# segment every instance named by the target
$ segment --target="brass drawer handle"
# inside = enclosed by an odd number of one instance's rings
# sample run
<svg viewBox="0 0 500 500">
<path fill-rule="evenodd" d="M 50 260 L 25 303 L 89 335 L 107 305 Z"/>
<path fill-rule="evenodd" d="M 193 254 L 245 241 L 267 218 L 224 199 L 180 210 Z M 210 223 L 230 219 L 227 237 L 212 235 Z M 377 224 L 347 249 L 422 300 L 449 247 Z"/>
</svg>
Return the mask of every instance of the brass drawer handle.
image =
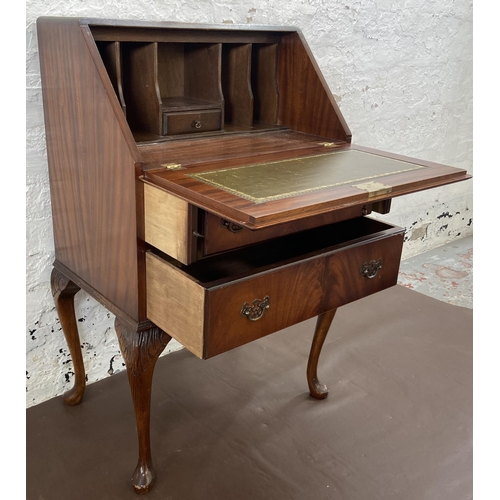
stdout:
<svg viewBox="0 0 500 500">
<path fill-rule="evenodd" d="M 198 120 L 194 120 L 192 124 L 193 127 L 197 129 L 200 129 L 202 125 L 201 123 L 202 122 Z"/>
<path fill-rule="evenodd" d="M 243 228 L 243 227 L 237 224 L 231 222 L 224 219 L 221 219 L 220 223 L 222 227 L 224 227 L 228 230 L 233 233 L 237 233 L 244 229 Z"/>
<path fill-rule="evenodd" d="M 264 313 L 270 306 L 270 301 L 269 296 L 265 296 L 263 300 L 256 299 L 250 304 L 245 302 L 241 310 L 241 315 L 246 317 L 252 321 L 256 321 L 262 317 Z"/>
<path fill-rule="evenodd" d="M 376 276 L 378 272 L 382 267 L 382 259 L 380 258 L 377 260 L 371 260 L 370 262 L 366 263 L 366 262 L 362 264 L 361 269 L 360 271 L 363 276 L 370 279 Z"/>
</svg>

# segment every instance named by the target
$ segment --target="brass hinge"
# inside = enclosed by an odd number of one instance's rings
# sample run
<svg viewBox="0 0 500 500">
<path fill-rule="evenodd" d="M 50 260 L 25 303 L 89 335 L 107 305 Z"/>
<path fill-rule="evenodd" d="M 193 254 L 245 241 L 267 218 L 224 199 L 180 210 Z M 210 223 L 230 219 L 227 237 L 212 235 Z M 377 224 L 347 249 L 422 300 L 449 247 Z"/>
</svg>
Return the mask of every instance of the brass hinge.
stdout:
<svg viewBox="0 0 500 500">
<path fill-rule="evenodd" d="M 161 167 L 171 170 L 175 170 L 183 168 L 181 164 L 171 163 L 169 164 L 161 164 Z"/>
<path fill-rule="evenodd" d="M 382 195 L 387 194 L 392 192 L 392 186 L 385 185 L 379 182 L 368 182 L 360 184 L 354 185 L 352 186 L 365 191 L 369 193 L 368 194 L 369 198 Z"/>
</svg>

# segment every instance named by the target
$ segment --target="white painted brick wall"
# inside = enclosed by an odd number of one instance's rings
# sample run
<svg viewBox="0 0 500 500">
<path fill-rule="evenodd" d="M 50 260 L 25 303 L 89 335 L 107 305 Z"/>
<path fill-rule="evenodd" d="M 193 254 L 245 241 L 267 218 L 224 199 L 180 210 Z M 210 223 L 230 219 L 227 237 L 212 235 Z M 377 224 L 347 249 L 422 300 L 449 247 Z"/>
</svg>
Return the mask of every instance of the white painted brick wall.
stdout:
<svg viewBox="0 0 500 500">
<path fill-rule="evenodd" d="M 354 143 L 468 169 L 472 174 L 472 0 L 384 0 L 346 1 L 330 0 L 248 1 L 113 0 L 67 1 L 27 0 L 27 172 L 26 180 L 27 318 L 27 406 L 38 404 L 69 389 L 73 381 L 72 365 L 51 297 L 49 280 L 52 262 L 54 258 L 40 78 L 35 23 L 38 16 L 78 16 L 163 21 L 280 25 L 294 25 L 301 28 L 352 131 Z M 404 258 L 472 234 L 472 182 L 468 181 L 395 199 L 391 213 L 384 218 L 407 229 Z M 124 368 L 113 328 L 113 317 L 90 297 L 81 292 L 77 296 L 76 304 L 88 381 L 92 383 Z M 181 347 L 174 343 L 168 351 Z"/>
</svg>

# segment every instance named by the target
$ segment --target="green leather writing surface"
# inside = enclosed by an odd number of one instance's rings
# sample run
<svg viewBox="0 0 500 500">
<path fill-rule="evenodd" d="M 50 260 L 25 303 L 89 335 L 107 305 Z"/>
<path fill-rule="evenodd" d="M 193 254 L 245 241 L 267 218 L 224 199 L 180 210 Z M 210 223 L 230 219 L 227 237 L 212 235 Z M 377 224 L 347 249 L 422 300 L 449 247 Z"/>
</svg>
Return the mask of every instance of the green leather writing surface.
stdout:
<svg viewBox="0 0 500 500">
<path fill-rule="evenodd" d="M 256 203 L 262 203 L 343 185 L 354 185 L 380 178 L 393 174 L 424 168 L 424 166 L 379 155 L 353 150 L 349 150 L 288 160 L 248 165 L 193 174 L 186 175 Z"/>
</svg>

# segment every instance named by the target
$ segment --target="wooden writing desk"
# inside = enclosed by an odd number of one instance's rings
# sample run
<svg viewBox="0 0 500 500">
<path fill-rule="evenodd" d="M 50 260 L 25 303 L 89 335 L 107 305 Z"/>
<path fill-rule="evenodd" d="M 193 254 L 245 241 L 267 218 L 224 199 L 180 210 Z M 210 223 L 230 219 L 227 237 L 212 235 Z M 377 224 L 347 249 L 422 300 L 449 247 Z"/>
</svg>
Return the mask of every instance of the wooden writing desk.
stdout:
<svg viewBox="0 0 500 500">
<path fill-rule="evenodd" d="M 372 212 L 387 213 L 393 197 L 466 179 L 466 171 L 351 145 L 351 134 L 299 30 L 292 28 L 208 26 L 64 18 L 39 18 L 38 30 L 56 257 L 51 282 L 55 302 L 75 367 L 75 387 L 64 397 L 67 404 L 79 404 L 84 394 L 85 375 L 73 303 L 74 295 L 82 288 L 116 315 L 116 330 L 128 373 L 137 422 L 139 459 L 131 481 L 137 493 L 148 492 L 154 480 L 149 435 L 151 382 L 155 363 L 172 336 L 199 358 L 206 359 L 312 317 L 319 316 L 306 373 L 310 394 L 322 400 L 329 393 L 317 377 L 317 365 L 322 346 L 337 307 L 391 286 L 397 282 L 404 230 L 365 216 Z"/>
</svg>

